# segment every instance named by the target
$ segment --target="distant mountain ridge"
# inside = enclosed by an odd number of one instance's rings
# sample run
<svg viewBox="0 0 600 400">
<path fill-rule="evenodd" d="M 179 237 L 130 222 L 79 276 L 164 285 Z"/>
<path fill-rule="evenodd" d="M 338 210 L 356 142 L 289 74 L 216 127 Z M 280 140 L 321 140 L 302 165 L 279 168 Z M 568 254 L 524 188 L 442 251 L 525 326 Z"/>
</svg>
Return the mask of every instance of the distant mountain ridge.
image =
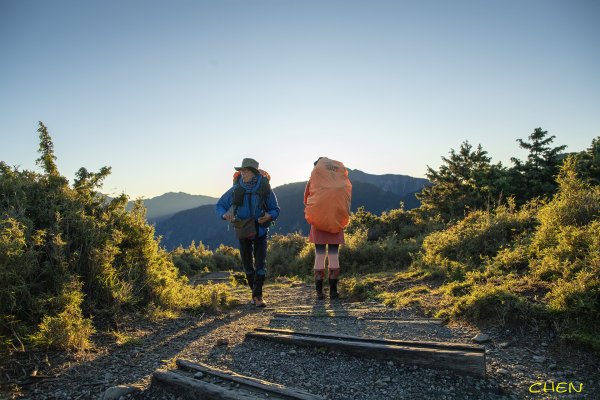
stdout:
<svg viewBox="0 0 600 400">
<path fill-rule="evenodd" d="M 186 247 L 193 241 L 197 243 L 201 242 L 213 249 L 222 244 L 236 247 L 237 243 L 233 229 L 216 215 L 214 203 L 179 212 L 169 218 L 156 221 L 156 236 L 162 236 L 161 244 L 170 250 L 180 245 Z M 353 185 L 352 204 L 352 211 L 356 211 L 360 206 L 375 214 L 379 214 L 383 211 L 400 207 L 400 202 L 404 203 L 405 209 L 412 209 L 420 205 L 415 196 L 423 187 L 429 185 L 429 180 L 400 175 L 372 175 L 356 170 L 349 170 L 349 176 Z M 303 194 L 307 181 L 282 185 L 273 189 L 278 199 L 279 204 L 282 211 L 276 223 L 271 227 L 270 232 L 284 234 L 295 232 L 307 234 L 310 228 L 304 218 Z"/>
<path fill-rule="evenodd" d="M 385 191 L 388 191 L 397 194 L 401 196 L 405 196 L 411 193 L 419 192 L 422 188 L 429 185 L 430 183 L 426 178 L 417 178 L 405 175 L 389 174 L 379 175 L 369 174 L 359 170 L 348 169 L 350 182 L 355 182 L 355 181 L 372 184 Z"/>
<path fill-rule="evenodd" d="M 202 195 L 193 195 L 181 192 L 169 192 L 162 195 L 148 199 L 144 199 L 143 203 L 147 210 L 146 218 L 150 221 L 155 222 L 161 221 L 166 219 L 181 211 L 190 209 L 209 204 L 216 204 L 218 199 L 213 197 Z M 128 210 L 133 207 L 134 201 L 130 201 L 127 205 Z"/>
</svg>

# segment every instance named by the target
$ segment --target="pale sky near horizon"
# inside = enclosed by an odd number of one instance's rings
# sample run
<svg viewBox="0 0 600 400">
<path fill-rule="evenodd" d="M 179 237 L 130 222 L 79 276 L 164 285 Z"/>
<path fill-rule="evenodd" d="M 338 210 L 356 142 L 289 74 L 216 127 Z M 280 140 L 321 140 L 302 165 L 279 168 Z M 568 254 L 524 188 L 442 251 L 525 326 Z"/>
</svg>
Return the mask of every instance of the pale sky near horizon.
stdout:
<svg viewBox="0 0 600 400">
<path fill-rule="evenodd" d="M 254 157 L 271 173 L 273 186 L 306 180 L 317 157 L 327 156 L 344 162 L 346 166 L 374 174 L 394 173 L 424 178 L 427 164 L 437 170 L 443 156 L 466 140 L 475 146 L 481 144 L 493 161 L 509 166 L 511 155 L 524 160 L 526 153 L 517 144 L 539 126 L 556 136 L 554 145 L 568 145 L 567 151 L 585 151 L 600 131 L 600 2 L 592 0 L 447 1 L 443 0 L 385 1 L 271 0 L 173 1 L 125 0 L 82 1 L 0 0 L 0 160 L 22 169 L 37 170 L 38 146 L 37 121 L 44 121 L 53 137 L 59 170 L 70 180 L 81 166 L 95 172 L 105 165 L 113 168 L 102 192 L 149 198 L 171 191 L 218 196 L 230 187 L 233 169 L 245 157 Z"/>
</svg>

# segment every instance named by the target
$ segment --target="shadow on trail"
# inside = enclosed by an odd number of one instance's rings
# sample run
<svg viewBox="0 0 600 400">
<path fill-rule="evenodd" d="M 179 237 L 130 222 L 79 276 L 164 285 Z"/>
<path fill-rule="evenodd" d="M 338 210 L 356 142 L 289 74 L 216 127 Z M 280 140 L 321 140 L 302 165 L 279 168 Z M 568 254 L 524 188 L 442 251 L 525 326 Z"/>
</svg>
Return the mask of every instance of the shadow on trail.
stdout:
<svg viewBox="0 0 600 400">
<path fill-rule="evenodd" d="M 177 355 L 193 342 L 232 322 L 244 315 L 242 311 L 235 308 L 218 314 L 210 314 L 206 313 L 197 315 L 187 314 L 179 318 L 155 323 L 140 321 L 139 325 L 130 327 L 130 331 L 137 329 L 150 332 L 128 345 L 119 346 L 112 339 L 100 356 L 96 356 L 92 353 L 88 353 L 91 359 L 82 361 L 75 357 L 55 352 L 29 352 L 21 355 L 22 360 L 12 359 L 11 362 L 21 365 L 19 376 L 12 377 L 12 393 L 9 398 L 51 398 L 98 399 L 105 390 L 112 386 L 132 384 L 147 381 L 152 373 L 158 368 L 171 367 Z M 58 376 L 47 376 L 45 380 L 44 369 L 50 371 L 60 365 Z M 108 333 L 96 336 L 99 342 L 107 341 Z M 33 368 L 41 370 L 38 378 L 31 377 Z M 17 385 L 22 390 L 15 392 Z M 102 347 L 102 343 L 97 344 Z"/>
</svg>

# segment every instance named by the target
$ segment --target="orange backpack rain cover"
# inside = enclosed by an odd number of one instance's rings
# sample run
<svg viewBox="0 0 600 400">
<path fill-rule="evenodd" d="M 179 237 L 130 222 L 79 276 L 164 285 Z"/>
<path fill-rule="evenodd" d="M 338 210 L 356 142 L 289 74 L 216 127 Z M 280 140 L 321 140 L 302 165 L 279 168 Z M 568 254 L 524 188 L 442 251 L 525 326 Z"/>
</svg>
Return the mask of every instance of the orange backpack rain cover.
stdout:
<svg viewBox="0 0 600 400">
<path fill-rule="evenodd" d="M 320 230 L 332 233 L 337 233 L 347 226 L 349 222 L 352 186 L 348 176 L 348 172 L 341 162 L 325 158 L 321 158 L 313 169 L 310 180 L 310 184 L 305 195 L 305 218 L 309 224 Z"/>
</svg>

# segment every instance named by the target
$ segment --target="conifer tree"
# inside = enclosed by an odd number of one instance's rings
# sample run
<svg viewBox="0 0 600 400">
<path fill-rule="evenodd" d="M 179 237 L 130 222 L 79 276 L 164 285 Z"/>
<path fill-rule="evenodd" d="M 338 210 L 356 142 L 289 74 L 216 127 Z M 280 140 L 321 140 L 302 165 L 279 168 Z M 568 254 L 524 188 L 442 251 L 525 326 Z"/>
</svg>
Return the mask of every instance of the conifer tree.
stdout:
<svg viewBox="0 0 600 400">
<path fill-rule="evenodd" d="M 523 203 L 535 197 L 546 197 L 552 195 L 557 189 L 555 178 L 561 163 L 560 153 L 568 146 L 565 145 L 553 147 L 551 145 L 556 136 L 548 136 L 548 132 L 537 127 L 529 136 L 527 141 L 520 139 L 516 139 L 520 147 L 529 151 L 527 160 L 524 162 L 514 157 L 510 160 L 515 164 L 511 171 L 511 177 L 514 194 L 519 202 Z"/>
<path fill-rule="evenodd" d="M 501 181 L 505 174 L 505 170 L 500 163 L 495 165 L 491 165 L 491 159 L 480 144 L 474 151 L 472 146 L 468 141 L 464 141 L 457 153 L 454 149 L 450 149 L 450 157 L 441 157 L 444 162 L 437 172 L 428 166 L 427 177 L 434 185 L 426 188 L 416 196 L 422 201 L 422 211 L 440 216 L 445 222 L 462 218 L 468 210 L 479 209 L 487 207 L 493 202 L 497 201 L 503 186 L 494 184 Z"/>
<path fill-rule="evenodd" d="M 55 162 L 56 161 L 56 157 L 54 153 L 54 146 L 51 138 L 46 126 L 40 121 L 38 130 L 40 141 L 39 148 L 38 152 L 42 155 L 35 162 L 42 167 L 47 174 L 51 176 L 55 176 L 59 175 L 58 169 Z"/>
<path fill-rule="evenodd" d="M 583 178 L 588 180 L 589 183 L 595 185 L 600 185 L 600 136 L 592 140 L 591 146 L 585 151 L 581 152 L 576 155 L 577 167 L 578 174 Z"/>
</svg>

